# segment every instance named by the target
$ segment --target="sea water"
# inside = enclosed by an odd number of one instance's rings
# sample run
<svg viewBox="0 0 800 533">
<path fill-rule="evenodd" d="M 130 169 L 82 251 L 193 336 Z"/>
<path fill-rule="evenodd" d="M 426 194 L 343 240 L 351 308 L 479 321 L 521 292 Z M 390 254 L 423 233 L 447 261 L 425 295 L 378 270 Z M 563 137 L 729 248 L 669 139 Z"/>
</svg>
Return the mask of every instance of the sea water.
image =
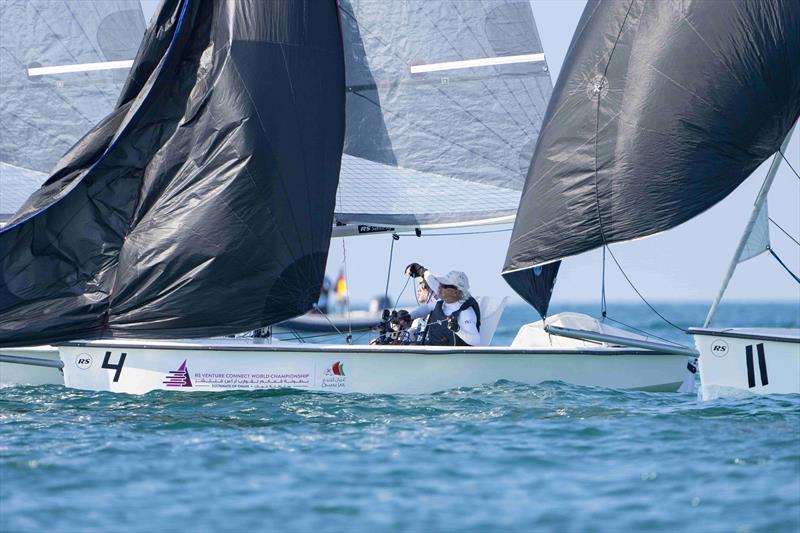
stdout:
<svg viewBox="0 0 800 533">
<path fill-rule="evenodd" d="M 506 381 L 421 396 L 336 394 L 284 391 L 179 394 L 161 391 L 142 396 L 78 391 L 55 386 L 0 388 L 0 531 L 643 531 L 800 532 L 800 396 L 726 398 L 702 403 L 690 395 L 625 391 L 548 382 L 533 386 Z M 720 324 L 797 327 L 800 320 L 798 304 L 730 304 L 720 309 Z M 638 305 L 611 305 L 608 317 L 671 339 L 691 343 L 690 338 Z M 508 308 L 497 332 L 499 342 L 508 342 L 521 324 L 535 320 L 534 313 L 522 305 Z M 680 327 L 701 323 L 706 306 L 661 305 L 658 310 Z"/>
</svg>

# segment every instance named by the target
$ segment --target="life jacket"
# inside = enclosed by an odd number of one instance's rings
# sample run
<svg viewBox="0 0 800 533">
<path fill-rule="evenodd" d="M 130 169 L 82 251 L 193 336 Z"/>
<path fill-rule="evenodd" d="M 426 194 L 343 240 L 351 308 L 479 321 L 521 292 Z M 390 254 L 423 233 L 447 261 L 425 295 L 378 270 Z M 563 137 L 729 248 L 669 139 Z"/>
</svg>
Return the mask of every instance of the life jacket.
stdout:
<svg viewBox="0 0 800 533">
<path fill-rule="evenodd" d="M 448 315 L 445 314 L 443 309 L 444 301 L 439 299 L 434 309 L 428 316 L 426 328 L 422 337 L 422 344 L 428 345 L 447 346 L 470 346 L 463 339 L 448 328 Z M 473 297 L 469 297 L 459 308 L 450 315 L 453 319 L 457 321 L 461 312 L 466 309 L 472 308 L 476 315 L 476 325 L 479 332 L 481 323 L 479 305 Z"/>
</svg>

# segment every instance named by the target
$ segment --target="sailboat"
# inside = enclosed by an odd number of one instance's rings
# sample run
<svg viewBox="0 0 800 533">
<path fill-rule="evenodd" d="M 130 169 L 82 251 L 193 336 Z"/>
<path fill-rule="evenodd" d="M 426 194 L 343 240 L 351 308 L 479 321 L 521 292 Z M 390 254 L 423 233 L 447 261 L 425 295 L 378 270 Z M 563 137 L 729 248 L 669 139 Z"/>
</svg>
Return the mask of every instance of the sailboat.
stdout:
<svg viewBox="0 0 800 533">
<path fill-rule="evenodd" d="M 800 283 L 800 279 L 789 270 L 771 246 L 767 197 L 792 136 L 791 131 L 774 157 L 767 175 L 754 203 L 754 207 L 718 293 L 701 328 L 689 328 L 702 359 L 700 367 L 700 394 L 703 399 L 713 399 L 721 396 L 739 394 L 743 391 L 756 394 L 800 394 L 800 328 L 753 328 L 709 327 L 715 313 L 738 264 L 768 252 Z"/>
<path fill-rule="evenodd" d="M 234 339 L 221 336 L 275 324 L 308 311 L 318 299 L 330 237 L 508 221 L 513 219 L 550 90 L 549 76 L 529 4 L 497 0 L 451 5 L 410 0 L 399 9 L 381 2 L 301 2 L 166 0 L 149 26 L 115 110 L 70 150 L 50 177 L 0 232 L 0 347 L 55 343 L 66 386 L 129 393 L 286 388 L 365 393 L 424 393 L 509 379 L 531 384 L 547 380 L 620 388 L 676 390 L 692 349 L 624 333 L 581 316 L 550 317 L 549 325 L 527 326 L 512 346 L 489 346 L 503 305 L 482 304 L 481 347 L 309 345 L 271 339 Z M 444 213 L 440 205 L 454 187 L 464 191 L 461 200 Z M 589 330 L 582 339 L 552 338 L 571 326 Z M 0 361 L 34 364 L 0 351 Z"/>
<path fill-rule="evenodd" d="M 657 2 L 635 1 L 590 2 L 586 7 L 549 106 L 523 194 L 503 276 L 544 314 L 561 259 L 589 250 L 662 232 L 694 217 L 725 198 L 773 153 L 775 158 L 722 287 L 703 328 L 691 328 L 699 351 L 702 397 L 713 397 L 713 389 L 734 388 L 760 393 L 800 393 L 800 330 L 711 328 L 707 327 L 737 263 L 749 258 L 770 250 L 765 199 L 800 112 L 800 5 L 784 1 Z"/>
</svg>

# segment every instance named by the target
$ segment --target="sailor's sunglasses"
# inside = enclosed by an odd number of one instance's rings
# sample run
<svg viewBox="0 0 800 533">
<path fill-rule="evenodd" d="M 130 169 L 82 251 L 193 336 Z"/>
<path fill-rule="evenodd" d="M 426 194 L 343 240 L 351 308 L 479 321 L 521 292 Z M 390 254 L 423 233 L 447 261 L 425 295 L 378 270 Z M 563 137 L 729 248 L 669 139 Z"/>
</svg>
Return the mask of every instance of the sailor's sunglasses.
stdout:
<svg viewBox="0 0 800 533">
<path fill-rule="evenodd" d="M 445 289 L 457 289 L 457 286 L 453 285 L 444 284 L 440 284 L 440 288 Z"/>
</svg>

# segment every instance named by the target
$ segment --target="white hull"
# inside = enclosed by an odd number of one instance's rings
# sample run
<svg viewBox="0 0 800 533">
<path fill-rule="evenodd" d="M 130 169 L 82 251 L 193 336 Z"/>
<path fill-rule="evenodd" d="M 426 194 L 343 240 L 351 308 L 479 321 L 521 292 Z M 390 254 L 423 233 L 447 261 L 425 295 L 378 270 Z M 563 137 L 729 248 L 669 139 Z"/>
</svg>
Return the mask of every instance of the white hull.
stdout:
<svg viewBox="0 0 800 533">
<path fill-rule="evenodd" d="M 711 329 L 691 328 L 700 357 L 699 363 L 701 384 L 700 393 L 703 399 L 713 399 L 723 396 L 740 396 L 744 394 L 800 394 L 800 330 L 772 329 Z"/>
<path fill-rule="evenodd" d="M 62 371 L 57 368 L 25 365 L 0 362 L 0 386 L 19 385 L 27 385 L 64 384 L 64 377 Z M 0 349 L 0 354 L 21 357 L 26 357 L 55 362 L 60 361 L 58 348 L 51 346 L 36 346 L 25 348 L 6 348 Z"/>
<path fill-rule="evenodd" d="M 687 356 L 624 348 L 546 348 L 526 349 L 488 346 L 460 348 L 439 347 L 314 345 L 278 342 L 262 343 L 248 339 L 193 341 L 97 341 L 74 343 L 60 347 L 66 385 L 74 388 L 142 394 L 156 389 L 186 392 L 293 388 L 320 391 L 370 393 L 429 393 L 460 387 L 469 387 L 506 380 L 530 384 L 558 380 L 579 385 L 631 389 L 676 391 L 684 376 Z"/>
</svg>

